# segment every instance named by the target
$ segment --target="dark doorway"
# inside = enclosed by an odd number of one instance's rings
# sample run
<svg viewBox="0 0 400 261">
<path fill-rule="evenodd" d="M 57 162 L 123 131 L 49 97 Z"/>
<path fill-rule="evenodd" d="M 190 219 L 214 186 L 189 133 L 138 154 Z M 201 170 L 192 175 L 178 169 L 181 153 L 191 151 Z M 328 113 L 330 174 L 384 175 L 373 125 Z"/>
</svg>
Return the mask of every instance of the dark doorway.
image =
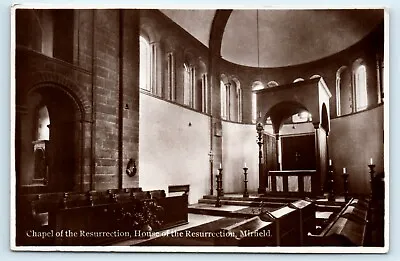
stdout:
<svg viewBox="0 0 400 261">
<path fill-rule="evenodd" d="M 300 136 L 282 137 L 282 170 L 316 170 L 315 155 L 315 135 L 302 135 Z"/>
</svg>

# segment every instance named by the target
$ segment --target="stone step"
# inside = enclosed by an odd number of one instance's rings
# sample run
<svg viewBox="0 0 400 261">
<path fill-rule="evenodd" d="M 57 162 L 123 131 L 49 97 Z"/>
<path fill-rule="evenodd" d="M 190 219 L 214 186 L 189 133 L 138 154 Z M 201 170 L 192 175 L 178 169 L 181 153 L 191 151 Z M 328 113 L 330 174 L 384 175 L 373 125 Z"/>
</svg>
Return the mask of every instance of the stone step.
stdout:
<svg viewBox="0 0 400 261">
<path fill-rule="evenodd" d="M 241 199 L 240 200 L 232 199 L 227 199 L 223 198 L 222 200 L 221 198 L 221 204 L 223 205 L 227 205 L 246 206 L 253 206 L 255 207 L 260 206 L 260 201 L 245 200 Z M 280 207 L 285 205 L 285 203 L 279 202 L 265 202 L 265 200 L 263 206 L 268 207 Z M 201 199 L 197 202 L 204 204 L 211 204 L 215 205 L 216 199 L 203 199 L 205 198 Z"/>
<path fill-rule="evenodd" d="M 244 201 L 261 202 L 259 201 L 269 202 L 273 202 L 288 203 L 293 202 L 300 199 L 301 198 L 294 198 L 274 197 L 269 197 L 262 195 L 252 196 L 245 198 L 241 196 L 230 196 L 229 194 L 225 194 L 225 195 L 221 197 L 221 199 L 226 200 Z M 205 195 L 204 194 L 203 199 L 216 199 L 216 195 Z"/>
</svg>

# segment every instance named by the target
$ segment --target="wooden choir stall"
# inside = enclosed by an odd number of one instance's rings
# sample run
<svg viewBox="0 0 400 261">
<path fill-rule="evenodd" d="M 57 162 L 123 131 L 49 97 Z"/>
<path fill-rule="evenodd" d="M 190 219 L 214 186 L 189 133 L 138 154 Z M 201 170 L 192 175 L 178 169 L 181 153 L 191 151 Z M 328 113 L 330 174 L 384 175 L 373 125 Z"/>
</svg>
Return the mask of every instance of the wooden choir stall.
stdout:
<svg viewBox="0 0 400 261">
<path fill-rule="evenodd" d="M 125 189 L 111 189 L 104 191 L 91 191 L 84 193 L 76 192 L 33 194 L 20 195 L 17 199 L 17 224 L 16 235 L 17 245 L 26 246 L 46 245 L 50 246 L 57 245 L 63 246 L 96 245 L 106 245 L 135 237 L 134 231 L 143 229 L 145 222 L 151 223 L 154 231 L 168 228 L 188 223 L 188 189 L 179 195 L 167 196 L 163 190 L 144 191 L 140 188 L 127 188 Z"/>
</svg>

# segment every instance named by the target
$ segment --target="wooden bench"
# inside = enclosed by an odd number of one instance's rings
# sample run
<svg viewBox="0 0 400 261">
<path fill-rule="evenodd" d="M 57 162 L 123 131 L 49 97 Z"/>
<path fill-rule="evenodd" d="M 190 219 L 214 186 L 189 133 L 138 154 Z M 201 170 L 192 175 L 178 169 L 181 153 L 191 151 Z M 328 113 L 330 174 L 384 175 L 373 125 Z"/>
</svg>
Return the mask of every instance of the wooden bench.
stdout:
<svg viewBox="0 0 400 261">
<path fill-rule="evenodd" d="M 165 197 L 165 192 L 160 190 L 152 191 L 146 191 L 125 189 L 122 190 L 92 191 L 84 193 L 58 193 L 34 195 L 25 195 L 17 199 L 17 245 L 102 245 L 111 243 L 117 240 L 122 240 L 125 238 L 77 237 L 56 237 L 43 239 L 39 238 L 27 238 L 27 231 L 47 232 L 66 231 L 108 232 L 119 230 L 123 232 L 128 232 L 133 230 L 132 226 L 121 221 L 121 215 L 128 212 L 133 213 L 140 202 L 148 200 L 154 200 L 162 207 L 164 211 L 162 229 L 187 223 L 188 221 L 188 199 L 187 195 L 172 197 Z"/>
<path fill-rule="evenodd" d="M 224 228 L 223 228 L 218 232 L 220 236 L 214 238 L 214 244 L 218 246 L 276 246 L 276 234 L 275 227 L 273 221 L 266 221 L 262 220 L 259 216 L 256 216 L 251 218 Z"/>
<path fill-rule="evenodd" d="M 169 196 L 173 196 L 185 194 L 188 194 L 190 189 L 190 185 L 171 185 L 169 186 L 168 187 L 168 194 Z"/>
<path fill-rule="evenodd" d="M 215 245 L 245 246 L 297 246 L 306 245 L 307 239 L 307 233 L 315 230 L 315 206 L 313 202 L 309 200 L 300 200 L 289 204 L 281 208 L 271 212 L 265 211 L 260 215 L 243 221 L 221 229 L 221 233 L 227 236 L 215 238 Z"/>
<path fill-rule="evenodd" d="M 319 246 L 363 246 L 365 242 L 369 211 L 369 202 L 367 201 L 352 198 L 324 229 L 319 235 L 309 234 L 308 241 L 310 245 Z"/>
<path fill-rule="evenodd" d="M 316 209 L 315 205 L 311 200 L 307 199 L 305 200 L 300 200 L 289 204 L 288 206 L 292 208 L 298 209 L 300 212 L 300 217 L 299 221 L 300 231 L 299 237 L 300 242 L 300 246 L 303 246 L 308 245 L 307 238 L 308 240 L 308 233 L 314 233 L 316 228 Z"/>
</svg>

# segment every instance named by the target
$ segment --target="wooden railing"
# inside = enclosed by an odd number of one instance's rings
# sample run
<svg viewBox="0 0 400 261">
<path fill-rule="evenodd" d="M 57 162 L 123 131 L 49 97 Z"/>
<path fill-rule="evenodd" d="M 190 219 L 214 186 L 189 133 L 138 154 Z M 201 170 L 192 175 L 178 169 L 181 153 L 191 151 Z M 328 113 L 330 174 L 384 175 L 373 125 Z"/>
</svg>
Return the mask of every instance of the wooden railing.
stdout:
<svg viewBox="0 0 400 261">
<path fill-rule="evenodd" d="M 269 194 L 273 194 L 285 196 L 290 196 L 301 197 L 313 195 L 317 189 L 315 185 L 315 180 L 317 174 L 315 170 L 290 170 L 286 171 L 268 171 L 268 186 L 267 191 Z"/>
</svg>

